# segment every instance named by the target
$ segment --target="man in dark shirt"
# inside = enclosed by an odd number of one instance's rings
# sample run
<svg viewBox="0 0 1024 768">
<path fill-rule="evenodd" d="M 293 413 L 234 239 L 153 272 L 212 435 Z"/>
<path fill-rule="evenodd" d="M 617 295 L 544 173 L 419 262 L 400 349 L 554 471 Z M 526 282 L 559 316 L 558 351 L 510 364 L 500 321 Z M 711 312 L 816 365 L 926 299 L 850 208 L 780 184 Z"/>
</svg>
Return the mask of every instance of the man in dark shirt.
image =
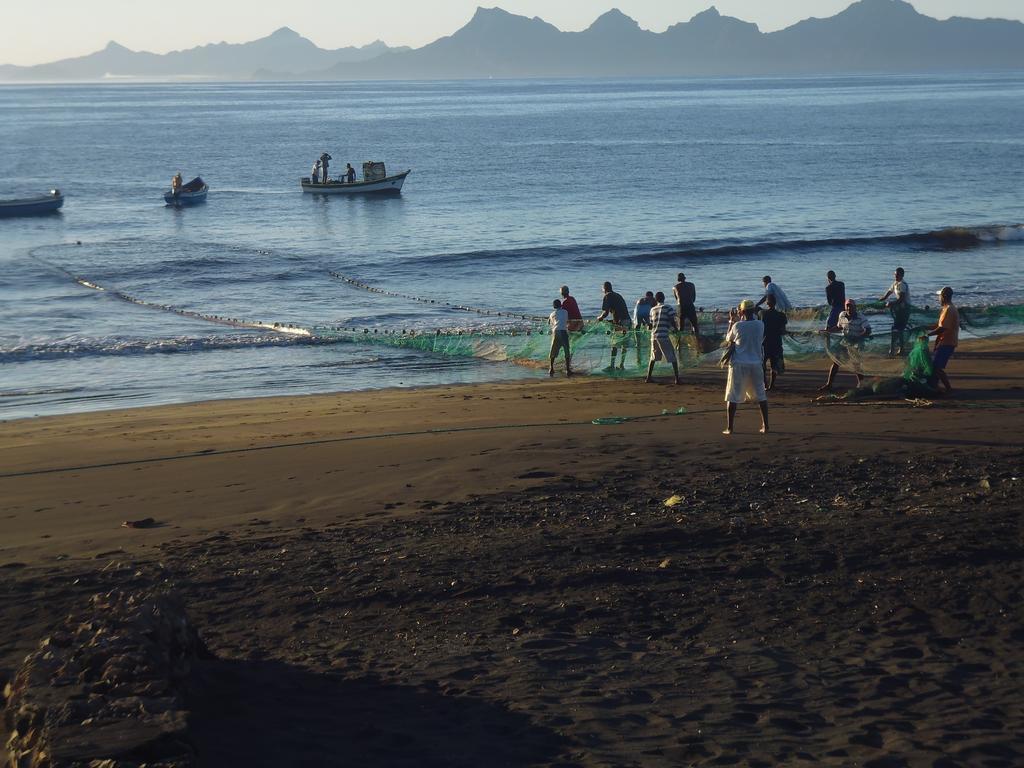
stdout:
<svg viewBox="0 0 1024 768">
<path fill-rule="evenodd" d="M 767 309 L 762 312 L 760 318 L 764 325 L 764 339 L 763 343 L 765 372 L 765 385 L 767 390 L 773 389 L 776 381 L 776 375 L 784 373 L 783 338 L 786 332 L 787 316 L 776 309 L 777 300 L 774 295 L 768 294 L 767 299 Z"/>
<path fill-rule="evenodd" d="M 830 308 L 826 326 L 827 329 L 835 326 L 838 319 L 839 313 L 843 311 L 846 299 L 845 288 L 845 282 L 836 280 L 836 273 L 830 269 L 827 273 L 826 300 Z"/>
<path fill-rule="evenodd" d="M 611 336 L 611 365 L 605 370 L 611 370 L 615 368 L 616 353 L 620 347 L 622 351 L 619 368 L 623 369 L 632 324 L 627 304 L 622 296 L 614 291 L 610 282 L 604 282 L 603 290 L 602 312 L 598 315 L 597 320 L 601 321 L 612 315 L 613 330 Z"/>
<path fill-rule="evenodd" d="M 685 274 L 681 272 L 677 276 L 677 282 L 673 289 L 674 294 L 677 305 L 677 313 L 680 335 L 679 344 L 682 345 L 682 333 L 685 328 L 685 322 L 689 321 L 693 329 L 697 351 L 700 352 L 700 344 L 699 325 L 695 306 L 696 294 L 694 283 L 686 281 Z"/>
</svg>

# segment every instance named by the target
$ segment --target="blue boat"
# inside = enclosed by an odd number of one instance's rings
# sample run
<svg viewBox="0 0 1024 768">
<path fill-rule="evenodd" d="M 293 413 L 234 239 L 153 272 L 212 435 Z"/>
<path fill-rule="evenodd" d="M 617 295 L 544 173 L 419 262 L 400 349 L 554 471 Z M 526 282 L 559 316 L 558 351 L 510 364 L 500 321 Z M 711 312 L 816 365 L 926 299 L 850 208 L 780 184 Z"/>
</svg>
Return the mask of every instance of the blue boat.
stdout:
<svg viewBox="0 0 1024 768">
<path fill-rule="evenodd" d="M 38 215 L 55 212 L 63 206 L 64 198 L 60 190 L 52 189 L 49 194 L 29 198 L 6 200 L 0 200 L 0 218 L 9 217 Z"/>
<path fill-rule="evenodd" d="M 183 186 L 176 192 L 170 189 L 165 192 L 164 197 L 165 203 L 170 206 L 181 207 L 205 202 L 208 190 L 208 185 L 203 181 L 201 177 L 197 177 L 192 180 Z"/>
</svg>

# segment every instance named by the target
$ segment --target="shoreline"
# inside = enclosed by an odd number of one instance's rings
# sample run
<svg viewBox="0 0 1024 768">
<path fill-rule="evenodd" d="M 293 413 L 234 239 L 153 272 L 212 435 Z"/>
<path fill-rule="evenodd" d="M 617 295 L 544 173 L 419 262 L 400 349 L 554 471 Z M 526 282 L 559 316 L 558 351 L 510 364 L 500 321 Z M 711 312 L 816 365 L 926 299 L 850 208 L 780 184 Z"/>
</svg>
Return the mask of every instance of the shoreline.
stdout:
<svg viewBox="0 0 1024 768">
<path fill-rule="evenodd" d="M 563 463 L 584 474 L 600 473 L 615 464 L 602 449 L 602 442 L 670 441 L 678 431 L 692 435 L 680 451 L 730 445 L 721 434 L 723 373 L 716 368 L 684 371 L 684 386 L 674 387 L 660 366 L 653 386 L 638 379 L 563 378 L 295 396 L 221 400 L 33 418 L 0 423 L 0 481 L 6 513 L 0 527 L 0 564 L 113 550 L 209 532 L 224 524 L 238 525 L 255 516 L 324 522 L 335 517 L 331 504 L 346 503 L 365 515 L 421 508 L 424 501 L 464 500 L 471 484 L 487 491 L 506 491 L 536 485 Z M 835 438 L 845 432 L 853 443 L 883 454 L 897 450 L 886 412 L 907 405 L 899 401 L 817 406 L 811 402 L 824 375 L 824 361 L 791 363 L 769 400 L 773 416 L 768 445 L 783 445 L 795 455 L 857 452 Z M 991 439 L 973 441 L 980 447 L 1021 445 L 1006 419 L 991 418 L 985 409 L 1019 407 L 1022 399 L 1016 374 L 1024 370 L 1024 335 L 964 342 L 949 369 L 958 397 L 936 400 L 932 409 L 914 409 L 917 426 L 907 437 L 924 446 L 947 419 L 959 434 L 971 433 L 984 423 Z M 736 448 L 758 430 L 753 404 L 746 404 L 737 415 Z M 119 523 L 149 516 L 165 527 L 126 534 Z M 561 456 L 558 440 L 580 446 L 581 457 Z M 592 420 L 625 417 L 624 423 L 595 425 Z M 200 498 L 208 510 L 201 515 L 190 506 Z M 535 445 L 537 456 L 508 446 Z M 154 485 L 146 494 L 138 488 L 141 477 Z M 280 481 L 272 486 L 260 474 L 265 471 Z M 850 384 L 840 372 L 836 392 Z M 820 442 L 819 450 L 808 450 L 807 439 Z M 945 415 L 937 420 L 923 410 Z M 501 461 L 482 460 L 497 453 Z"/>
</svg>

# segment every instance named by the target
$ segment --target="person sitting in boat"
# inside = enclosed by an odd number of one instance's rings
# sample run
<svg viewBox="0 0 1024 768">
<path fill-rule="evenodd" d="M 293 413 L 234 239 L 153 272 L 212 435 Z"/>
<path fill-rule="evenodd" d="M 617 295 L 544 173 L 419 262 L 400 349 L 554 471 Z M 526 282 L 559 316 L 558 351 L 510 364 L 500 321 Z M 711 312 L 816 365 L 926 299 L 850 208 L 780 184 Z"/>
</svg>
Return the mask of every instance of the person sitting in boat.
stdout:
<svg viewBox="0 0 1024 768">
<path fill-rule="evenodd" d="M 320 159 L 317 159 L 314 164 L 311 171 L 311 182 L 315 184 L 319 183 L 319 177 L 321 165 Z"/>
<path fill-rule="evenodd" d="M 171 183 L 171 191 L 173 195 L 177 196 L 179 193 L 183 184 L 183 179 L 181 174 L 179 170 L 172 178 Z"/>
<path fill-rule="evenodd" d="M 350 163 L 346 163 L 346 171 L 345 178 L 348 183 L 354 183 L 356 179 L 356 174 L 355 170 Z"/>
<path fill-rule="evenodd" d="M 320 157 L 320 161 L 322 169 L 322 183 L 328 183 L 329 181 L 328 171 L 329 167 L 329 163 L 333 158 L 325 151 Z"/>
</svg>

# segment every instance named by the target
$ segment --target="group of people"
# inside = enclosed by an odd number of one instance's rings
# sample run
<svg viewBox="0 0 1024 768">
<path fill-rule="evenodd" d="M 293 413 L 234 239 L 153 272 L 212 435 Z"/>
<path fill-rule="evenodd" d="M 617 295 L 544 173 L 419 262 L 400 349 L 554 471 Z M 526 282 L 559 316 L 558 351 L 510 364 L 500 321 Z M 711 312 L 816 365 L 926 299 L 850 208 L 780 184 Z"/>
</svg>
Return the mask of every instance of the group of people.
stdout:
<svg viewBox="0 0 1024 768">
<path fill-rule="evenodd" d="M 761 432 L 768 432 L 767 392 L 775 387 L 778 375 L 785 372 L 783 342 L 792 305 L 782 288 L 767 274 L 762 278 L 763 294 L 758 301 L 746 299 L 730 312 L 722 363 L 728 370 L 725 398 L 727 405 L 727 424 L 724 434 L 731 434 L 738 404 L 747 400 L 758 401 L 762 419 Z M 661 360 L 672 365 L 675 384 L 680 384 L 677 348 L 672 344 L 671 332 L 679 331 L 679 345 L 687 322 L 692 326 L 698 351 L 701 347 L 695 286 L 680 272 L 673 290 L 675 308 L 667 303 L 665 293 L 648 291 L 637 300 L 631 317 L 626 301 L 608 281 L 603 284 L 602 307 L 596 321 L 610 320 L 613 326 L 610 365 L 605 370 L 615 370 L 617 353 L 621 353 L 617 369 L 623 369 L 631 332 L 644 326 L 651 330 L 651 350 L 645 381 L 651 382 L 655 364 Z M 872 335 L 871 325 L 852 299 L 846 297 L 845 284 L 829 269 L 825 292 L 829 311 L 824 332 L 827 340 L 838 335 L 847 348 L 857 348 Z M 946 286 L 939 293 L 941 305 L 939 320 L 925 334 L 936 338 L 932 361 L 935 376 L 947 395 L 953 392 L 945 370 L 958 343 L 960 322 L 951 287 Z M 582 312 L 564 284 L 549 318 L 552 340 L 549 358 L 549 376 L 554 376 L 557 357 L 564 353 L 567 377 L 572 375 L 570 333 L 583 329 Z M 879 300 L 887 303 L 893 319 L 889 356 L 904 355 L 911 313 L 910 292 L 903 267 L 895 269 L 893 283 Z M 834 356 L 822 391 L 830 391 L 841 365 Z M 850 366 L 860 386 L 864 375 L 853 357 Z"/>
<path fill-rule="evenodd" d="M 329 153 L 324 152 L 315 162 L 311 170 L 311 182 L 315 184 L 320 183 L 326 184 L 331 182 L 329 174 L 329 168 L 330 162 L 333 158 Z M 346 168 L 340 180 L 335 180 L 345 183 L 353 183 L 356 179 L 356 172 L 350 163 L 346 163 Z"/>
</svg>

